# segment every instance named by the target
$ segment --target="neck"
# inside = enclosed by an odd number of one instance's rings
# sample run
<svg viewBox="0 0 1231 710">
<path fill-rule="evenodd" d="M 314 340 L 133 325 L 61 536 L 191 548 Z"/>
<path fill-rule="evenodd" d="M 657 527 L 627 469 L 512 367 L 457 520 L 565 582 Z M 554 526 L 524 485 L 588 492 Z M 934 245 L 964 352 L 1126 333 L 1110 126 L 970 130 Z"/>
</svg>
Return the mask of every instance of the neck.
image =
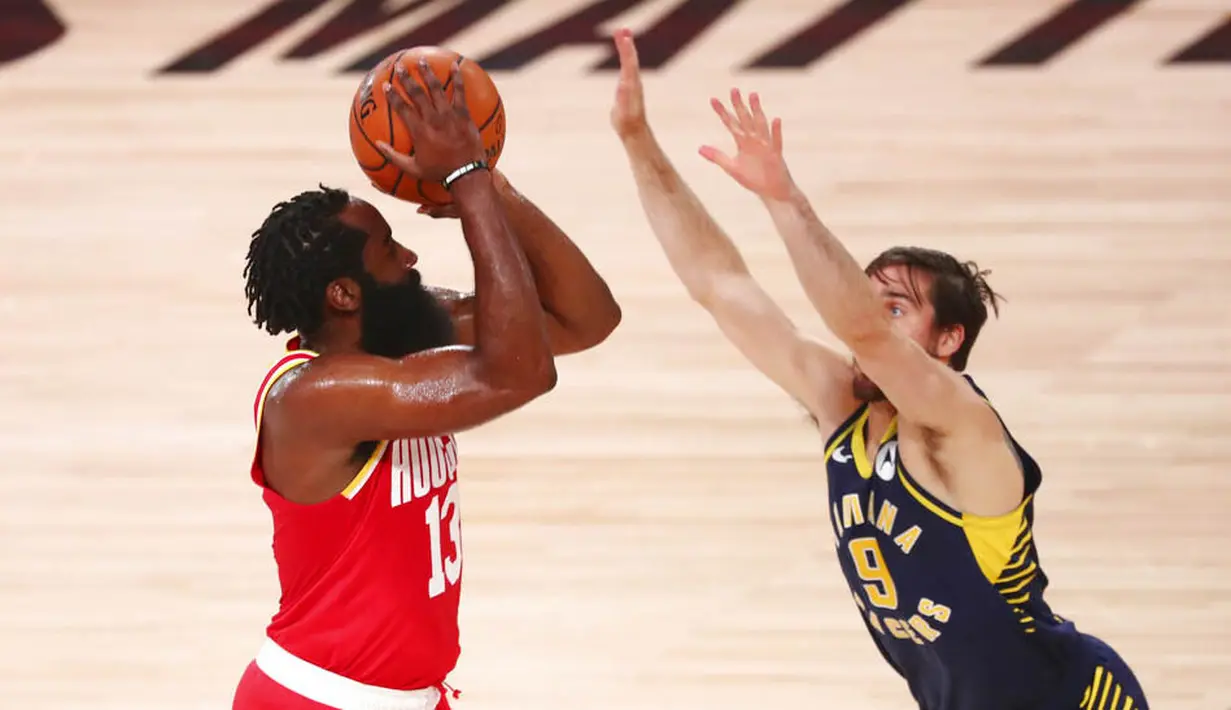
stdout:
<svg viewBox="0 0 1231 710">
<path fill-rule="evenodd" d="M 892 404 L 887 401 L 879 401 L 868 404 L 868 426 L 869 432 L 876 431 L 878 435 L 886 430 L 892 420 L 897 414 L 897 410 Z"/>
<path fill-rule="evenodd" d="M 332 354 L 345 354 L 362 352 L 359 333 L 357 328 L 349 327 L 347 323 L 328 322 L 310 336 L 301 335 L 300 344 L 301 348 L 315 352 L 321 355 Z"/>
</svg>

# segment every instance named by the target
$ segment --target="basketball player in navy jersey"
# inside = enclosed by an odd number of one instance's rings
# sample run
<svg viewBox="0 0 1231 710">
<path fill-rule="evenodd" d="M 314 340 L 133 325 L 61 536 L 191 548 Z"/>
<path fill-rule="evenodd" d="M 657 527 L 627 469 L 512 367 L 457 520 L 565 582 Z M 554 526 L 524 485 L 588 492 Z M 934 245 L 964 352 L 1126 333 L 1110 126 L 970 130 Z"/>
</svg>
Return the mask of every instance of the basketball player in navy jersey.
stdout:
<svg viewBox="0 0 1231 710">
<path fill-rule="evenodd" d="M 767 120 L 754 93 L 747 107 L 738 91 L 732 91 L 730 109 L 716 99 L 712 104 L 739 149 L 733 157 L 707 145 L 699 152 L 761 198 L 782 238 L 807 295 L 831 331 L 852 353 L 848 358 L 801 333 L 753 279 L 736 248 L 679 176 L 657 143 L 646 120 L 634 44 L 627 30 L 615 35 L 622 69 L 611 120 L 625 147 L 648 220 L 678 277 L 745 357 L 805 407 L 828 436 L 825 449 L 831 516 L 840 564 L 872 639 L 923 710 L 1138 710 L 1147 702 L 1134 674 L 1112 648 L 1054 613 L 1043 599 L 1047 583 L 1032 531 L 1032 502 L 1042 478 L 1038 464 L 1013 437 L 964 368 L 975 341 L 997 298 L 976 266 L 939 251 L 914 247 L 892 247 L 862 269 L 816 216 L 792 180 L 782 156 L 781 122 Z"/>
</svg>

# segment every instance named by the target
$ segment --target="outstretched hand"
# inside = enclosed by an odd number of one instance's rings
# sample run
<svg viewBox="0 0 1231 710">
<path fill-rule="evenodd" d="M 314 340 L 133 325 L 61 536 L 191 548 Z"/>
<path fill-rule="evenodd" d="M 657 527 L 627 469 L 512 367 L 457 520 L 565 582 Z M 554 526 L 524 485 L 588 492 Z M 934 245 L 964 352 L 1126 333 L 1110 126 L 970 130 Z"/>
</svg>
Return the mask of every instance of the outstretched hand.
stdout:
<svg viewBox="0 0 1231 710">
<path fill-rule="evenodd" d="M 766 199 L 789 200 L 793 184 L 782 154 L 783 145 L 781 119 L 775 118 L 770 123 L 763 112 L 758 94 L 753 92 L 749 99 L 751 110 L 745 105 L 738 89 L 731 89 L 731 99 L 734 115 L 716 98 L 711 100 L 711 105 L 735 140 L 737 153 L 733 157 L 710 145 L 703 145 L 699 151 L 701 156 L 717 165 L 744 187 Z"/>
<path fill-rule="evenodd" d="M 640 134 L 648 130 L 638 56 L 632 33 L 629 29 L 619 29 L 614 34 L 614 40 L 620 63 L 620 69 L 614 105 L 611 110 L 611 123 L 618 136 L 623 139 Z"/>
</svg>

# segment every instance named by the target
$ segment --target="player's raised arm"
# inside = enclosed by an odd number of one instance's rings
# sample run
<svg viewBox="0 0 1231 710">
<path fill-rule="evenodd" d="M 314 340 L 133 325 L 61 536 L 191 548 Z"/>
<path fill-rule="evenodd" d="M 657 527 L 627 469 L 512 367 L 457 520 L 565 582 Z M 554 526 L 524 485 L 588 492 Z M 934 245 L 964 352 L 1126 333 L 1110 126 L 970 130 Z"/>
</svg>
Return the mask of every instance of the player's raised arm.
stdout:
<svg viewBox="0 0 1231 710">
<path fill-rule="evenodd" d="M 738 182 L 761 197 L 787 247 L 796 272 L 808 297 L 832 332 L 851 349 L 859 366 L 884 392 L 906 419 L 941 432 L 972 425 L 1000 436 L 998 421 L 976 392 L 950 367 L 927 351 L 894 325 L 893 319 L 907 307 L 926 307 L 925 302 L 907 289 L 882 298 L 855 259 L 813 212 L 810 204 L 791 177 L 782 154 L 783 145 L 781 119 L 768 121 L 754 92 L 747 107 L 738 90 L 731 91 L 732 112 L 715 98 L 711 105 L 736 141 L 737 153 L 732 157 L 711 146 L 702 146 L 701 155 L 722 168 Z M 963 337 L 960 326 L 942 333 L 934 346 L 940 351 L 953 352 Z"/>
<path fill-rule="evenodd" d="M 824 429 L 834 427 L 857 406 L 851 391 L 850 363 L 838 353 L 800 332 L 753 278 L 739 252 L 672 165 L 655 138 L 646 118 L 636 49 L 630 31 L 620 29 L 614 37 L 622 66 L 611 121 L 625 148 L 645 214 L 672 267 L 693 299 L 710 313 L 723 333 L 752 364 L 808 409 Z"/>
<path fill-rule="evenodd" d="M 413 159 L 381 146 L 391 160 L 430 179 L 445 181 L 458 207 L 463 232 L 474 263 L 475 287 L 474 345 L 425 350 L 397 360 L 354 354 L 322 358 L 300 376 L 280 399 L 281 420 L 322 439 L 347 443 L 457 432 L 471 428 L 517 408 L 554 387 L 556 372 L 546 336 L 544 318 L 529 266 L 514 237 L 489 172 L 483 168 L 483 149 L 476 129 L 467 112 L 461 73 L 453 68 L 454 96 L 450 103 L 434 74 L 424 65 L 419 66 L 428 90 L 402 74 L 402 83 L 411 99 L 409 105 L 389 88 L 390 100 L 414 137 L 416 153 Z"/>
<path fill-rule="evenodd" d="M 513 186 L 499 170 L 493 169 L 492 176 L 512 229 L 527 258 L 545 315 L 549 340 L 553 353 L 558 356 L 581 352 L 599 345 L 615 330 L 622 318 L 621 309 L 605 280 L 564 230 L 532 201 Z M 457 329 L 459 343 L 473 343 L 475 302 L 472 294 L 437 287 L 432 290 L 451 309 Z M 420 212 L 437 218 L 457 216 L 454 205 L 420 207 Z"/>
</svg>

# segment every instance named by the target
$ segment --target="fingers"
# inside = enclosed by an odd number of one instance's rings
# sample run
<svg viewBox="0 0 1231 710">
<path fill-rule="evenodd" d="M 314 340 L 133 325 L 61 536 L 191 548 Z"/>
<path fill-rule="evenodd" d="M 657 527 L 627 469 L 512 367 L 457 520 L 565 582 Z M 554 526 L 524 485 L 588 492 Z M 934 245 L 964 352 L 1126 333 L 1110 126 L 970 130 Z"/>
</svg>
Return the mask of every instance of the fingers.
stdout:
<svg viewBox="0 0 1231 710">
<path fill-rule="evenodd" d="M 769 137 L 770 133 L 768 122 L 762 108 L 759 95 L 754 91 L 749 97 L 753 123 L 757 134 L 763 137 Z"/>
<path fill-rule="evenodd" d="M 739 135 L 741 130 L 736 121 L 727 110 L 723 103 L 718 99 L 715 98 L 711 100 L 711 106 L 717 114 L 724 125 L 732 134 Z"/>
<path fill-rule="evenodd" d="M 717 148 L 708 145 L 704 145 L 699 149 L 699 153 L 702 157 L 718 166 L 730 174 L 734 172 L 735 168 L 735 164 L 733 159 Z"/>
<path fill-rule="evenodd" d="M 416 210 L 420 214 L 425 215 L 435 219 L 449 219 L 458 218 L 460 213 L 456 205 L 451 204 L 447 205 L 422 205 Z"/>
<path fill-rule="evenodd" d="M 399 61 L 395 66 L 394 75 L 404 91 L 415 114 L 420 116 L 431 106 L 431 102 L 423 88 L 410 74 L 410 73 Z"/>
<path fill-rule="evenodd" d="M 620 64 L 620 78 L 624 81 L 636 81 L 639 77 L 639 58 L 631 30 L 623 28 L 614 32 L 614 39 Z"/>
<path fill-rule="evenodd" d="M 745 105 L 740 92 L 736 87 L 731 90 L 731 102 L 740 126 L 744 131 L 750 133 L 754 132 L 754 121 L 748 109 Z"/>
<path fill-rule="evenodd" d="M 463 75 L 460 69 L 460 61 L 456 61 L 452 64 L 451 71 L 451 80 L 453 88 L 453 106 L 457 108 L 465 108 L 468 113 Z"/>
<path fill-rule="evenodd" d="M 412 175 L 418 175 L 419 173 L 417 165 L 414 158 L 399 152 L 383 141 L 377 141 L 376 146 L 379 152 L 387 158 L 392 163 L 401 170 Z"/>
<path fill-rule="evenodd" d="M 393 111 L 406 128 L 413 131 L 412 126 L 416 125 L 422 116 L 418 113 L 418 108 L 407 102 L 403 97 L 400 92 L 396 91 L 390 83 L 385 82 L 383 88 L 388 102 Z"/>
<path fill-rule="evenodd" d="M 723 102 L 716 98 L 711 98 L 711 105 L 726 127 L 737 139 L 743 136 L 754 136 L 763 141 L 772 143 L 777 150 L 781 151 L 781 120 L 776 118 L 771 123 L 764 112 L 758 93 L 754 92 L 749 95 L 749 102 L 746 106 L 739 89 L 731 89 L 731 100 L 734 116 L 726 107 Z"/>
<path fill-rule="evenodd" d="M 639 60 L 632 32 L 626 28 L 619 28 L 612 34 L 619 61 L 620 69 L 615 94 L 615 101 L 611 114 L 613 125 L 620 136 L 634 135 L 648 128 L 645 115 L 644 96 L 640 73 Z"/>
<path fill-rule="evenodd" d="M 426 57 L 420 57 L 417 64 L 418 72 L 421 79 L 426 87 L 426 94 L 431 106 L 438 110 L 447 104 L 444 89 L 439 79 L 428 63 Z"/>
</svg>

